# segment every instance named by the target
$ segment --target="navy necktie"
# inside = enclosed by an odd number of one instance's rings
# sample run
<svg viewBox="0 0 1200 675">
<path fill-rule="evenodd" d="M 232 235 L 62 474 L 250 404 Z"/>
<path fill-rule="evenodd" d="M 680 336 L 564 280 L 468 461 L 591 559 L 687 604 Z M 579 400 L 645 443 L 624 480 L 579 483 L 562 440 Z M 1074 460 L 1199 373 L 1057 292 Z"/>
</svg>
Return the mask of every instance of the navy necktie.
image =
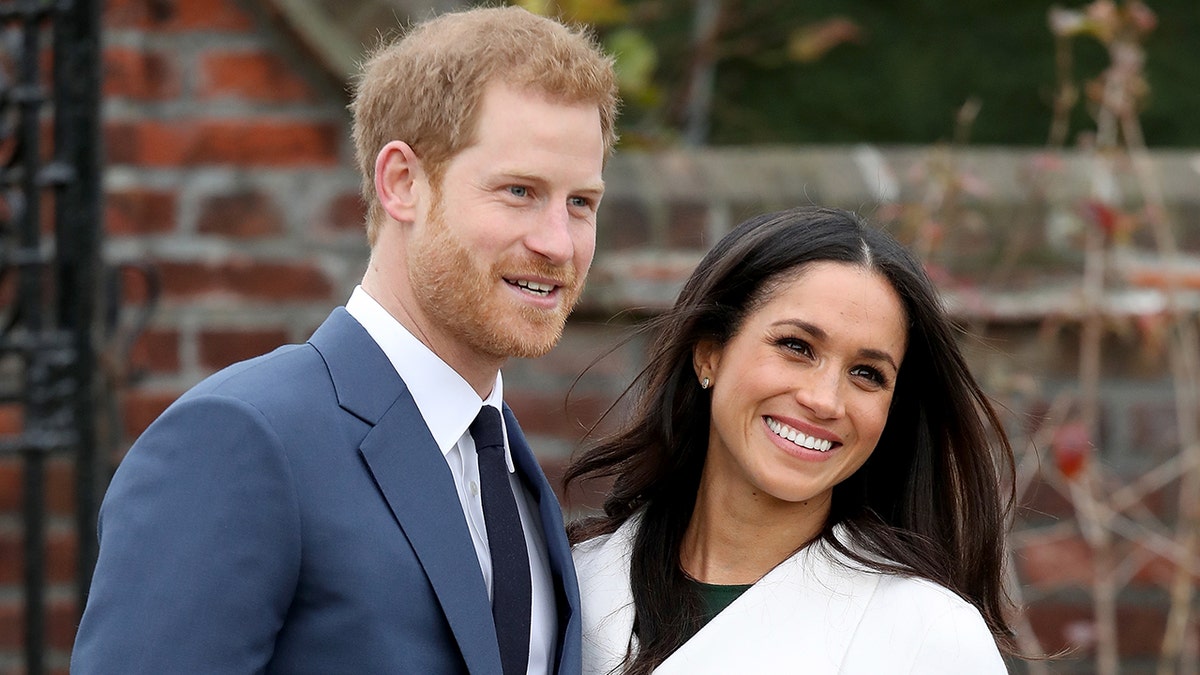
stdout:
<svg viewBox="0 0 1200 675">
<path fill-rule="evenodd" d="M 529 560 L 522 527 L 510 481 L 504 450 L 504 437 L 499 410 L 485 404 L 470 428 L 478 454 L 483 512 L 492 566 L 492 611 L 496 629 L 504 675 L 524 675 L 527 670 L 531 617 L 531 582 Z"/>
</svg>

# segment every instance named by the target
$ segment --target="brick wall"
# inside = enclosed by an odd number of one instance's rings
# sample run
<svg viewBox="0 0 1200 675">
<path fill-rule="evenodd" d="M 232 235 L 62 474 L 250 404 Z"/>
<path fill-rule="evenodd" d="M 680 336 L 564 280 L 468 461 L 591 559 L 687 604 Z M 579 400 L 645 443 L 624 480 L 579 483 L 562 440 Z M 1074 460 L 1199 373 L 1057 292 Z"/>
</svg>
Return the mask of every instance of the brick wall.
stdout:
<svg viewBox="0 0 1200 675">
<path fill-rule="evenodd" d="M 360 278 L 367 254 L 348 138 L 344 93 L 309 62 L 260 4 L 249 0 L 108 0 L 105 11 L 106 258 L 112 265 L 149 263 L 161 279 L 161 297 L 126 360 L 117 338 L 105 347 L 118 365 L 109 375 L 125 384 L 107 397 L 122 436 L 113 463 L 138 433 L 184 390 L 217 368 L 288 342 L 303 341 Z M 642 337 L 601 359 L 643 317 L 668 304 L 703 251 L 731 226 L 752 213 L 810 202 L 855 208 L 891 225 L 901 238 L 918 241 L 895 204 L 921 201 L 918 179 L 943 152 L 935 148 L 890 148 L 876 155 L 856 147 L 738 149 L 618 155 L 609 165 L 597 256 L 588 290 L 559 347 L 546 358 L 513 361 L 505 370 L 507 396 L 553 480 L 583 435 L 640 368 L 644 346 Z M 1043 156 L 1031 150 L 981 149 L 955 155 L 957 170 L 987 187 L 966 195 L 929 257 L 953 309 L 980 339 L 967 341 L 972 362 L 989 388 L 1013 404 L 1009 421 L 1023 434 L 1059 393 L 1074 386 L 1076 374 L 1079 256 L 1069 227 L 1086 192 L 1086 158 L 1072 156 L 1052 174 L 1030 174 Z M 1106 345 L 1102 458 L 1116 469 L 1136 471 L 1174 454 L 1172 391 L 1166 361 L 1133 332 L 1114 331 Z M 1088 546 L 1069 528 L 1060 535 L 1042 535 L 1023 549 L 1019 565 L 1036 631 L 1053 650 L 1086 631 L 1090 608 L 1082 591 L 1091 564 Z M 65 673 L 77 613 L 70 584 L 75 573 L 70 466 L 60 462 L 50 466 L 50 665 Z M 16 462 L 0 462 L 0 674 L 20 673 L 20 473 Z M 1200 207 L 1195 152 L 1162 152 L 1153 156 L 1187 260 L 1179 266 L 1185 285 L 1200 290 L 1200 275 L 1192 265 L 1200 254 Z M 1124 657 L 1145 661 L 1156 651 L 1163 621 L 1162 561 L 1149 556 L 1122 601 Z M 1051 485 L 1033 491 L 1023 517 L 1032 522 L 1071 517 L 1071 508 Z M 145 280 L 132 271 L 123 274 L 126 325 L 149 293 Z M 573 513 L 595 502 L 596 495 L 576 494 L 568 504 Z M 20 426 L 11 411 L 0 411 L 0 430 Z M 1057 672 L 1089 672 L 1082 660 L 1064 663 Z M 1160 503 L 1164 518 L 1172 516 L 1167 493 Z M 1118 171 L 1122 186 L 1132 183 L 1127 167 Z M 1131 291 L 1153 299 L 1153 285 Z"/>
</svg>

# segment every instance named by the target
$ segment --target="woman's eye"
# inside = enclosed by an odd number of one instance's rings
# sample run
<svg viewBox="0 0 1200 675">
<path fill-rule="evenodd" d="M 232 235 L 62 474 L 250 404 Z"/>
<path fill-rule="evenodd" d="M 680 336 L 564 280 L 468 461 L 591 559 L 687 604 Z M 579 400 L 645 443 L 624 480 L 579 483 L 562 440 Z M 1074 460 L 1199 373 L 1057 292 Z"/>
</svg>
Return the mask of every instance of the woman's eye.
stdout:
<svg viewBox="0 0 1200 675">
<path fill-rule="evenodd" d="M 527 187 L 518 185 L 508 186 L 508 191 L 514 196 L 521 198 L 527 197 L 528 191 Z"/>
<path fill-rule="evenodd" d="M 785 338 L 779 341 L 780 345 L 789 350 L 805 356 L 811 356 L 812 352 L 811 347 L 805 341 L 792 338 Z"/>
<path fill-rule="evenodd" d="M 852 369 L 851 373 L 853 376 L 865 379 L 879 386 L 884 386 L 887 382 L 886 378 L 881 372 L 874 368 L 863 366 Z"/>
</svg>

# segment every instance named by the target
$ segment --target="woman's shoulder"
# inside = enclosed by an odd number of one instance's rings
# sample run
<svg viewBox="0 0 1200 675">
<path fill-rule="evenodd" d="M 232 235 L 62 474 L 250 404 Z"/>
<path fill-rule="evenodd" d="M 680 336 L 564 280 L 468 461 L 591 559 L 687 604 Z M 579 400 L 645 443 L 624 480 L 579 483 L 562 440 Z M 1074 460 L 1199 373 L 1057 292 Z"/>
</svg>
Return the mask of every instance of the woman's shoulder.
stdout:
<svg viewBox="0 0 1200 675">
<path fill-rule="evenodd" d="M 924 578 L 879 571 L 852 560 L 828 547 L 822 547 L 837 561 L 838 573 L 860 579 L 857 588 L 871 589 L 855 636 L 864 648 L 852 650 L 851 660 L 857 668 L 846 672 L 872 672 L 871 667 L 887 665 L 869 658 L 867 646 L 884 639 L 891 645 L 886 651 L 891 666 L 911 664 L 911 669 L 903 672 L 924 673 L 1006 673 L 1005 667 L 993 635 L 978 608 L 948 587 Z M 845 545 L 852 546 L 847 538 L 839 538 Z"/>
<path fill-rule="evenodd" d="M 1005 673 L 1004 665 L 994 638 L 981 613 L 976 607 L 947 587 L 925 579 L 889 574 L 879 574 L 879 579 L 859 629 L 865 635 L 886 635 L 904 645 L 892 656 L 921 665 L 910 672 L 938 672 Z"/>
<path fill-rule="evenodd" d="M 936 582 L 922 578 L 886 573 L 878 573 L 880 577 L 877 592 L 891 601 L 901 603 L 915 603 L 937 609 L 946 610 L 962 608 L 975 609 L 972 605 L 952 590 Z"/>
<path fill-rule="evenodd" d="M 911 603 L 933 611 L 968 609 L 977 613 L 974 606 L 951 589 L 934 581 L 919 577 L 882 571 L 850 557 L 837 549 L 825 540 L 818 545 L 821 553 L 843 568 L 849 568 L 849 573 L 875 578 L 875 593 L 879 600 L 903 605 Z M 867 552 L 855 542 L 844 526 L 835 526 L 833 533 L 840 545 L 867 560 L 875 560 L 881 565 L 894 565 L 895 563 Z"/>
<path fill-rule="evenodd" d="M 640 511 L 629 518 L 614 532 L 597 536 L 578 543 L 572 546 L 572 554 L 579 575 L 582 579 L 584 570 L 599 566 L 609 567 L 615 564 L 627 563 L 632 554 L 633 541 L 640 519 Z"/>
</svg>

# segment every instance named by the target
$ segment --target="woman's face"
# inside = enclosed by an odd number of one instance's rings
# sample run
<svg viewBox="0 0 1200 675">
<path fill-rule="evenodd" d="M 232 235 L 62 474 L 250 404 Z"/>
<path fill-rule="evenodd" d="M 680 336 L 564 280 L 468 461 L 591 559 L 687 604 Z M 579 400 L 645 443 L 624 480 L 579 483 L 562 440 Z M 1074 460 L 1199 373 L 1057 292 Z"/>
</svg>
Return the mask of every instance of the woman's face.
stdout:
<svg viewBox="0 0 1200 675">
<path fill-rule="evenodd" d="M 797 505 L 820 516 L 828 512 L 833 487 L 857 471 L 872 453 L 885 425 L 895 383 L 907 346 L 906 318 L 900 298 L 887 281 L 875 271 L 844 263 L 817 261 L 781 283 L 766 302 L 746 316 L 738 332 L 723 347 L 704 342 L 694 351 L 698 377 L 711 379 L 712 416 L 703 487 L 717 492 L 709 497 L 775 506 Z"/>
</svg>

